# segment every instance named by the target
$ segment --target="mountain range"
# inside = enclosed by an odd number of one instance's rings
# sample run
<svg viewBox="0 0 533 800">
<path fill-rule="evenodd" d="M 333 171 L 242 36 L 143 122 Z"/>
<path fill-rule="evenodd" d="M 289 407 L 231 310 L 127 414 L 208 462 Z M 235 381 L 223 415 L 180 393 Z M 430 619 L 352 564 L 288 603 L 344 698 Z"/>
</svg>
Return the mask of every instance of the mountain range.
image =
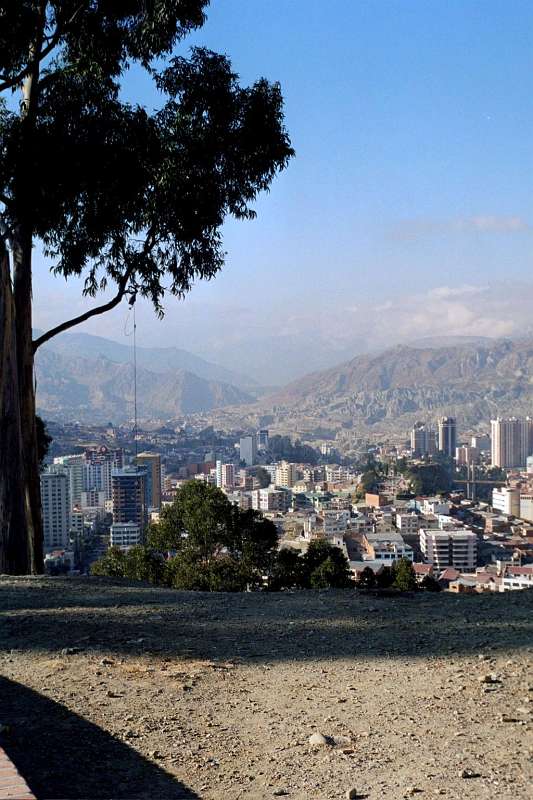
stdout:
<svg viewBox="0 0 533 800">
<path fill-rule="evenodd" d="M 381 353 L 361 355 L 339 366 L 311 374 L 286 386 L 280 391 L 260 402 L 262 410 L 274 409 L 278 416 L 289 416 L 296 420 L 315 419 L 317 423 L 344 426 L 357 423 L 367 426 L 387 427 L 402 421 L 408 424 L 415 418 L 430 419 L 442 414 L 453 414 L 461 418 L 463 424 L 474 425 L 497 414 L 531 414 L 533 410 L 533 338 L 519 340 L 475 340 L 453 346 L 397 346 Z"/>
<path fill-rule="evenodd" d="M 533 338 L 519 340 L 447 337 L 444 341 L 431 339 L 410 345 L 400 345 L 381 352 L 363 354 L 332 368 L 312 373 L 268 395 L 250 379 L 177 348 L 137 348 L 139 418 L 169 419 L 198 412 L 208 413 L 217 422 L 218 409 L 224 409 L 225 422 L 263 424 L 267 418 L 271 425 L 305 429 L 362 427 L 376 430 L 408 427 L 416 419 L 429 420 L 443 414 L 452 414 L 460 418 L 462 426 L 474 426 L 498 414 L 533 414 Z M 133 416 L 133 376 L 131 348 L 104 338 L 75 333 L 61 336 L 39 349 L 36 360 L 38 409 L 47 418 L 121 422 Z"/>
<path fill-rule="evenodd" d="M 104 338 L 77 333 L 59 336 L 38 349 L 36 360 L 37 400 L 38 411 L 46 418 L 54 419 L 120 423 L 132 418 L 134 413 L 133 348 Z M 257 395 L 252 380 L 177 348 L 139 348 L 137 354 L 138 413 L 141 419 L 170 419 L 197 412 L 205 412 L 231 404 L 250 403 Z"/>
</svg>

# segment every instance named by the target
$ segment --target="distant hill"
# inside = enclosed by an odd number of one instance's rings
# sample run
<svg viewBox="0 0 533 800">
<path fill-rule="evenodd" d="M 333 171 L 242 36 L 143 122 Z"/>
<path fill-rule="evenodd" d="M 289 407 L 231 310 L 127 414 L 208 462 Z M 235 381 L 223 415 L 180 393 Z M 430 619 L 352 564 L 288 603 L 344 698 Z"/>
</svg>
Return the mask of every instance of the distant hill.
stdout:
<svg viewBox="0 0 533 800">
<path fill-rule="evenodd" d="M 205 360 L 185 350 L 173 346 L 156 348 L 137 346 L 137 364 L 155 373 L 165 373 L 172 370 L 185 370 L 208 381 L 219 381 L 232 384 L 243 389 L 259 388 L 253 379 Z M 120 343 L 109 339 L 80 332 L 64 333 L 52 339 L 43 346 L 42 351 L 51 351 L 70 357 L 82 357 L 92 359 L 103 358 L 116 363 L 125 364 L 132 362 L 132 342 L 128 344 Z M 34 331 L 34 335 L 39 335 L 40 331 Z"/>
<path fill-rule="evenodd" d="M 37 401 L 38 410 L 45 418 L 103 422 L 110 420 L 120 423 L 133 417 L 133 369 L 131 363 L 117 362 L 101 355 L 90 358 L 57 351 L 44 347 L 38 350 L 36 361 Z M 207 380 L 184 369 L 169 368 L 165 371 L 150 370 L 141 365 L 137 369 L 138 385 L 138 414 L 141 419 L 169 419 L 192 413 L 209 411 L 231 404 L 249 403 L 254 398 L 250 394 L 232 384 L 217 380 Z"/>
<path fill-rule="evenodd" d="M 384 427 L 402 420 L 407 424 L 414 418 L 427 418 L 446 413 L 458 415 L 464 425 L 487 421 L 495 414 L 533 414 L 533 340 L 489 340 L 485 343 L 466 344 L 450 347 L 421 347 L 399 346 L 377 354 L 364 354 L 331 369 L 313 373 L 288 385 L 282 390 L 261 401 L 261 410 L 275 409 L 277 419 L 288 418 L 309 423 L 316 419 L 317 424 L 359 424 Z"/>
</svg>

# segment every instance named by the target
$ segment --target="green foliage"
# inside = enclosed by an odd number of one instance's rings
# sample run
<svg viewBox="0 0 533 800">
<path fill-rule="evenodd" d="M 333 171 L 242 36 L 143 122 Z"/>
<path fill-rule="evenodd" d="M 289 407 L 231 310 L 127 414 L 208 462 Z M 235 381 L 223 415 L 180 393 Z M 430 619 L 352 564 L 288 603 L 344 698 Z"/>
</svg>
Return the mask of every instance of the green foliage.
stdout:
<svg viewBox="0 0 533 800">
<path fill-rule="evenodd" d="M 447 462 L 443 463 L 433 463 L 417 465 L 411 465 L 405 469 L 404 475 L 410 483 L 412 492 L 418 495 L 429 495 L 450 492 L 452 487 L 451 478 L 451 471 Z"/>
<path fill-rule="evenodd" d="M 315 589 L 338 588 L 346 588 L 351 585 L 351 581 L 348 569 L 339 563 L 339 559 L 329 556 L 317 566 L 309 576 L 309 583 L 311 588 Z"/>
<path fill-rule="evenodd" d="M 375 576 L 375 584 L 377 588 L 384 589 L 389 588 L 393 585 L 394 577 L 393 570 L 388 566 L 384 566 Z"/>
<path fill-rule="evenodd" d="M 412 563 L 407 559 L 402 558 L 394 564 L 394 579 L 393 586 L 403 592 L 409 591 L 413 591 L 417 589 L 417 582 L 416 577 Z"/>
<path fill-rule="evenodd" d="M 167 573 L 169 585 L 179 590 L 233 592 L 244 591 L 248 584 L 246 571 L 241 563 L 227 556 L 221 557 L 208 563 L 197 562 L 189 553 L 169 560 Z"/>
<path fill-rule="evenodd" d="M 260 488 L 267 488 L 271 483 L 271 478 L 270 473 L 266 469 L 262 467 L 258 467 L 255 472 L 255 476 L 259 482 Z"/>
<path fill-rule="evenodd" d="M 303 558 L 304 564 L 304 585 L 313 588 L 313 576 L 317 573 L 315 580 L 319 582 L 328 581 L 327 585 L 333 588 L 345 588 L 351 585 L 351 580 L 348 561 L 342 551 L 323 538 L 311 541 Z M 326 568 L 322 567 L 326 561 L 330 562 Z"/>
<path fill-rule="evenodd" d="M 282 589 L 301 588 L 304 583 L 304 562 L 298 550 L 290 547 L 283 547 L 277 554 L 275 561 L 269 586 L 272 590 L 277 591 Z"/>
<path fill-rule="evenodd" d="M 376 586 L 376 577 L 373 571 L 370 567 L 365 567 L 361 572 L 358 577 L 357 583 L 357 587 L 359 590 L 366 591 L 372 589 Z"/>
<path fill-rule="evenodd" d="M 129 549 L 125 555 L 124 572 L 124 577 L 134 580 L 150 582 L 160 586 L 165 580 L 165 561 L 161 554 L 155 551 L 150 547 L 146 545 L 138 545 Z"/>
<path fill-rule="evenodd" d="M 95 576 L 104 576 L 121 578 L 125 577 L 126 563 L 126 555 L 119 547 L 110 547 L 102 557 L 91 565 L 91 574 Z"/>
<path fill-rule="evenodd" d="M 425 575 L 421 582 L 420 586 L 424 591 L 437 592 L 441 591 L 442 588 L 437 579 L 433 575 Z"/>
<path fill-rule="evenodd" d="M 223 266 L 223 251 L 220 232 L 225 217 L 254 218 L 252 204 L 260 191 L 267 190 L 276 173 L 286 167 L 293 153 L 283 121 L 283 101 L 279 85 L 259 78 L 252 87 L 241 87 L 227 57 L 202 48 L 192 48 L 190 58 L 168 56 L 189 31 L 202 25 L 207 0 L 172 0 L 81 3 L 77 0 L 50 0 L 41 4 L 30 0 L 9 0 L 0 7 L 0 91 L 18 91 L 24 75 L 34 67 L 27 63 L 28 53 L 44 51 L 40 74 L 35 73 L 33 87 L 40 100 L 27 114 L 11 112 L 0 102 L 0 196 L 4 205 L 3 220 L 13 232 L 22 221 L 32 237 L 41 238 L 56 275 L 85 277 L 85 293 L 93 295 L 114 281 L 121 292 L 150 298 L 159 314 L 165 288 L 181 298 L 197 279 L 213 277 Z M 122 100 L 122 77 L 135 64 L 142 66 L 159 91 L 162 106 L 154 112 Z"/>
</svg>

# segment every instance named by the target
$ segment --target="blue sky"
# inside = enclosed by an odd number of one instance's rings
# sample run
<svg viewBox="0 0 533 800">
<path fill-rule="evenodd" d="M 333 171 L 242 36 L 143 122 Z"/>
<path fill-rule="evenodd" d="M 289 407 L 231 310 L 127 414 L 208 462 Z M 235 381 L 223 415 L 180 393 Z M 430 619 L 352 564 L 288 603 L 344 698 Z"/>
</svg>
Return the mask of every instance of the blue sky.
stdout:
<svg viewBox="0 0 533 800">
<path fill-rule="evenodd" d="M 140 331 L 146 344 L 175 344 L 228 364 L 264 369 L 272 382 L 341 359 L 361 349 L 442 334 L 514 335 L 527 327 L 533 294 L 532 271 L 533 219 L 533 3 L 516 0 L 328 0 L 212 0 L 207 24 L 180 49 L 197 43 L 228 54 L 245 84 L 263 76 L 281 82 L 286 104 L 286 120 L 297 156 L 257 205 L 258 219 L 253 223 L 229 222 L 225 227 L 226 269 L 213 283 L 196 287 L 185 303 L 169 302 L 166 320 L 160 324 L 147 308 L 139 309 Z M 44 327 L 61 318 L 63 307 L 81 307 L 76 284 L 68 287 L 40 271 L 36 279 L 35 324 Z M 152 108 L 159 101 L 148 80 L 139 70 L 132 70 L 124 85 L 125 95 Z M 125 308 L 88 325 L 85 330 L 120 339 Z M 285 373 L 267 360 L 265 349 L 277 347 L 287 366 Z"/>
</svg>

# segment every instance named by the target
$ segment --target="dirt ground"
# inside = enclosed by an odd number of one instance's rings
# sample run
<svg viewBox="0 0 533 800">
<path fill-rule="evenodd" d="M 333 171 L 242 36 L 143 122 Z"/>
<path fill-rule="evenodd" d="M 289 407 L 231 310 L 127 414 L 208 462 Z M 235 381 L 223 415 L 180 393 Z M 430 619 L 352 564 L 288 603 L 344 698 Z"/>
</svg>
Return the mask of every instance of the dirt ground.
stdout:
<svg viewBox="0 0 533 800">
<path fill-rule="evenodd" d="M 533 592 L 458 597 L 447 594 L 376 598 L 346 591 L 229 595 L 173 592 L 102 579 L 0 578 L 0 740 L 39 798 L 201 798 L 205 800 L 261 799 L 283 796 L 296 800 L 335 800 L 351 796 L 395 800 L 406 797 L 517 800 L 533 797 Z M 309 739 L 318 732 L 325 740 L 315 745 Z"/>
</svg>

